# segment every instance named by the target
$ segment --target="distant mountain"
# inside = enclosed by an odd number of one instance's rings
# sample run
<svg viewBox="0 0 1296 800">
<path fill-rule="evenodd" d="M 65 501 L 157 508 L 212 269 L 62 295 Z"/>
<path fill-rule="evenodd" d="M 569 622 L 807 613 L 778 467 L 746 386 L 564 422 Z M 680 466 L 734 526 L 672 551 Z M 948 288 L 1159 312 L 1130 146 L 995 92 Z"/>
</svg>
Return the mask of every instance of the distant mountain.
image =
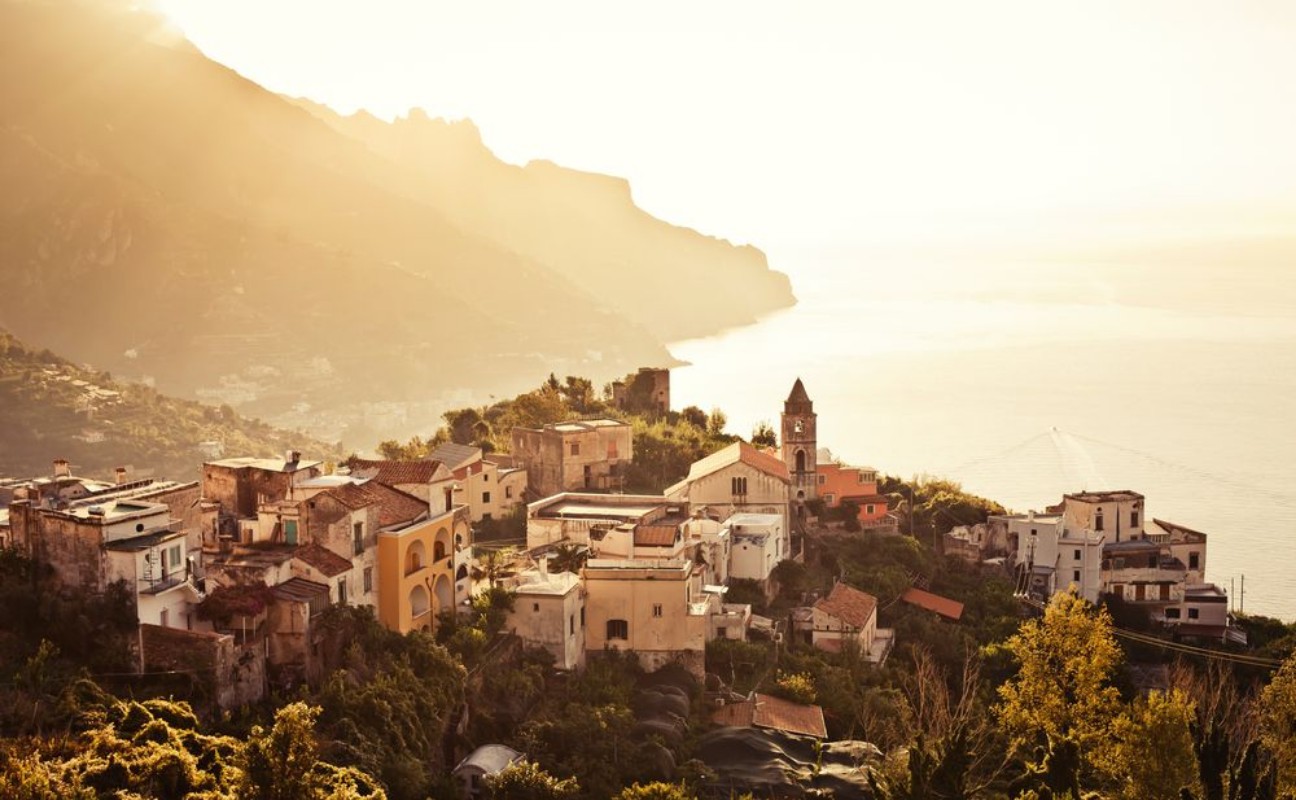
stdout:
<svg viewBox="0 0 1296 800">
<path fill-rule="evenodd" d="M 769 270 L 761 254 L 657 221 L 634 207 L 624 181 L 541 165 L 512 168 L 490 157 L 473 130 L 415 117 L 399 125 L 367 124 L 291 103 L 197 53 L 191 46 L 159 44 L 159 19 L 94 3 L 0 1 L 0 163 L 0 324 L 32 343 L 131 378 L 151 377 L 164 392 L 234 404 L 247 412 L 364 446 L 376 438 L 426 430 L 439 409 L 483 394 L 516 392 L 551 371 L 611 378 L 641 364 L 670 364 L 665 340 L 717 331 L 794 302 L 785 277 Z"/>
<path fill-rule="evenodd" d="M 663 342 L 713 334 L 718 328 L 750 323 L 761 315 L 788 305 L 792 295 L 786 275 L 769 270 L 763 253 L 752 247 L 738 247 L 689 229 L 667 225 L 635 206 L 627 180 L 564 168 L 547 161 L 533 161 L 522 168 L 500 161 L 484 144 L 473 122 L 431 119 L 419 108 L 389 124 L 362 111 L 345 117 L 317 103 L 298 98 L 292 101 L 338 130 L 407 168 L 405 192 L 427 202 L 460 228 L 480 232 L 515 252 L 528 254 L 609 304 L 617 314 L 646 328 Z"/>
<path fill-rule="evenodd" d="M 340 460 L 344 455 L 339 447 L 242 417 L 231 409 L 167 397 L 144 385 L 119 383 L 107 374 L 75 365 L 47 351 L 34 351 L 12 336 L 0 330 L 0 477 L 23 477 L 48 474 L 52 459 L 67 458 L 80 475 L 107 476 L 118 466 L 133 466 L 136 475 L 186 480 L 196 478 L 202 461 L 222 455 L 274 456 L 291 449 L 321 460 Z"/>
</svg>

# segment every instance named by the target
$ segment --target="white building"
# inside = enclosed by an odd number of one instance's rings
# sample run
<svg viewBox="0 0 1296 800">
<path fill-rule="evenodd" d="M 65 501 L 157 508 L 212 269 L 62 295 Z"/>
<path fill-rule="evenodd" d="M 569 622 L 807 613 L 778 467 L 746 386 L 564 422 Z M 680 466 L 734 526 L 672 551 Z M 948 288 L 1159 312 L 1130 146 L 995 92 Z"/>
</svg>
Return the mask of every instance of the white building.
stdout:
<svg viewBox="0 0 1296 800">
<path fill-rule="evenodd" d="M 1063 513 L 1029 513 L 1022 515 L 1002 515 L 991 518 L 991 529 L 997 525 L 1006 528 L 1013 564 L 1026 574 L 1024 591 L 1042 601 L 1061 591 L 1073 591 L 1095 604 L 1103 588 L 1101 574 L 1103 534 L 1084 529 L 1068 528 Z"/>
<path fill-rule="evenodd" d="M 730 543 L 730 553 L 729 578 L 757 580 L 766 590 L 771 589 L 769 580 L 771 572 L 780 561 L 788 557 L 788 539 L 784 516 L 777 514 L 738 513 L 732 516 L 723 523 L 723 530 L 727 532 Z"/>
<path fill-rule="evenodd" d="M 778 457 L 762 451 L 744 442 L 738 442 L 692 464 L 687 477 L 664 492 L 669 500 L 687 505 L 687 513 L 691 515 L 700 512 L 717 515 L 722 518 L 741 513 L 777 514 L 783 517 L 783 531 L 789 530 L 790 475 L 787 465 Z"/>
<path fill-rule="evenodd" d="M 579 575 L 565 572 L 551 573 L 547 568 L 547 561 L 541 558 L 538 569 L 521 572 L 513 582 L 514 606 L 505 625 L 528 646 L 543 648 L 553 655 L 557 669 L 570 670 L 582 668 L 585 661 L 585 628 L 586 624 L 585 591 Z"/>
</svg>

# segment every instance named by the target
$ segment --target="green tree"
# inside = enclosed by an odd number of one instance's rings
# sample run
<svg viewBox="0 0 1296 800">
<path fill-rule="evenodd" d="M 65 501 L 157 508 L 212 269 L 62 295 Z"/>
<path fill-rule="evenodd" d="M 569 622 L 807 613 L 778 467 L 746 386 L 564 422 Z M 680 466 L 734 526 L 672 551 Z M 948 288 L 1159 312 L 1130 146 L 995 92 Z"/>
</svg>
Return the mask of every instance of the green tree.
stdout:
<svg viewBox="0 0 1296 800">
<path fill-rule="evenodd" d="M 727 422 L 727 417 L 721 409 L 717 408 L 713 408 L 708 416 L 707 423 L 707 431 L 712 437 L 722 435 Z"/>
<path fill-rule="evenodd" d="M 1110 729 L 1119 709 L 1119 692 L 1110 683 L 1122 656 L 1112 633 L 1110 615 L 1068 592 L 1056 595 L 1045 610 L 1043 619 L 1027 621 L 1005 646 L 1018 664 L 1018 673 L 999 687 L 998 717 L 1016 752 L 1028 758 L 1042 746 L 1056 764 L 1058 757 L 1069 763 L 1069 749 L 1075 747 L 1081 772 L 1087 774 L 1091 758 L 1109 745 Z"/>
<path fill-rule="evenodd" d="M 1260 703 L 1261 741 L 1272 754 L 1278 770 L 1278 789 L 1285 794 L 1296 794 L 1296 653 L 1287 658 L 1268 685 L 1261 692 Z"/>
<path fill-rule="evenodd" d="M 697 795 L 686 787 L 688 786 L 661 782 L 654 782 L 646 784 L 636 783 L 624 789 L 616 796 L 615 800 L 697 800 Z"/>
<path fill-rule="evenodd" d="M 756 424 L 751 435 L 751 443 L 759 447 L 776 447 L 778 443 L 776 433 L 770 422 L 763 420 Z"/>
<path fill-rule="evenodd" d="M 708 417 L 706 412 L 696 405 L 691 405 L 684 408 L 680 413 L 681 419 L 699 430 L 705 430 L 707 427 L 707 421 Z"/>
<path fill-rule="evenodd" d="M 1101 754 L 1102 764 L 1119 788 L 1119 796 L 1131 800 L 1174 800 L 1179 797 L 1181 788 L 1195 786 L 1196 762 L 1191 726 L 1195 718 L 1194 703 L 1178 689 L 1137 698 L 1130 708 L 1115 720 L 1112 731 L 1114 742 L 1110 749 Z"/>
<path fill-rule="evenodd" d="M 485 779 L 488 796 L 493 800 L 567 800 L 578 796 L 579 786 L 575 778 L 557 779 L 539 767 L 536 763 L 523 760 L 514 763 L 500 772 Z"/>
</svg>

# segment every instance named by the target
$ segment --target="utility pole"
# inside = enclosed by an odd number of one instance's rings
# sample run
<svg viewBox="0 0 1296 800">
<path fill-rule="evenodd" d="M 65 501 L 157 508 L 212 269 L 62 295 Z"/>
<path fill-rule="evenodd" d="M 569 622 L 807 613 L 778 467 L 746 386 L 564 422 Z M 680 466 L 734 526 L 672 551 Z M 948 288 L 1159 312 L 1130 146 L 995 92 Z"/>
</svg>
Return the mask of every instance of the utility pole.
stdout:
<svg viewBox="0 0 1296 800">
<path fill-rule="evenodd" d="M 1241 577 L 1241 582 L 1240 601 L 1239 610 L 1241 613 L 1245 613 L 1245 577 L 1244 573 Z"/>
</svg>

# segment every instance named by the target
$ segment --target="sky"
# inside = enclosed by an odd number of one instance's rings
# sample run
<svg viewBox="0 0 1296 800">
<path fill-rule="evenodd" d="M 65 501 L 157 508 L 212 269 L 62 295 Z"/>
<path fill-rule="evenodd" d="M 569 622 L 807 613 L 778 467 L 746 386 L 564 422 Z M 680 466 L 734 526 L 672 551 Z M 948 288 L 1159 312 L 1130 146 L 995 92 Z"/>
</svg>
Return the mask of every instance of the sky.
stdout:
<svg viewBox="0 0 1296 800">
<path fill-rule="evenodd" d="M 670 221 L 769 249 L 926 241 L 1060 241 L 1098 235 L 1174 237 L 1290 231 L 1296 212 L 1296 3 L 1275 2 L 1000 2 L 687 0 L 538 2 L 534 0 L 364 0 L 156 0 L 164 12 L 204 52 L 272 90 L 316 99 L 346 113 L 362 108 L 389 119 L 417 105 L 433 116 L 473 119 L 496 154 L 514 164 L 536 159 L 627 177 L 639 205 Z"/>
</svg>

